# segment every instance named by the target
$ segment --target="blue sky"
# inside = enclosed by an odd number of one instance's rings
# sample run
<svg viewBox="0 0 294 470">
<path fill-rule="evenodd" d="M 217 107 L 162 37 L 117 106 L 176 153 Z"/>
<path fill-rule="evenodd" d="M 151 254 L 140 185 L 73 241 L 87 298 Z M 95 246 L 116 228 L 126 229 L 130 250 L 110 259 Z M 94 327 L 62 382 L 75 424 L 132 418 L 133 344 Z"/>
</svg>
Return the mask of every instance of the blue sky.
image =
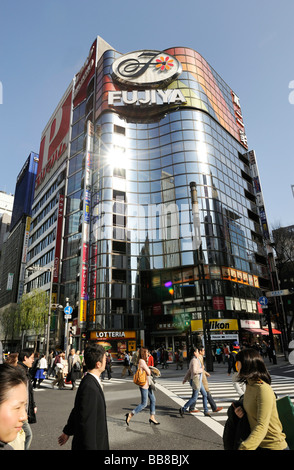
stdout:
<svg viewBox="0 0 294 470">
<path fill-rule="evenodd" d="M 188 46 L 199 52 L 239 96 L 249 145 L 256 152 L 269 225 L 273 227 L 294 224 L 294 200 L 291 187 L 294 182 L 293 140 L 294 136 L 294 106 L 289 98 L 294 88 L 289 88 L 290 81 L 294 81 L 294 0 L 273 1 L 269 0 L 248 0 L 244 2 L 233 0 L 209 0 L 205 2 L 197 0 L 151 0 L 147 2 L 130 0 L 106 2 L 99 0 L 51 0 L 46 2 L 38 0 L 13 0 L 2 2 L 0 9 L 0 80 L 3 91 L 3 101 L 0 107 L 0 154 L 1 160 L 0 189 L 14 194 L 16 178 L 31 151 L 39 152 L 40 136 L 47 122 L 74 75 L 84 63 L 93 41 L 98 34 L 121 53 L 142 49 L 163 49 L 174 46 Z"/>
</svg>

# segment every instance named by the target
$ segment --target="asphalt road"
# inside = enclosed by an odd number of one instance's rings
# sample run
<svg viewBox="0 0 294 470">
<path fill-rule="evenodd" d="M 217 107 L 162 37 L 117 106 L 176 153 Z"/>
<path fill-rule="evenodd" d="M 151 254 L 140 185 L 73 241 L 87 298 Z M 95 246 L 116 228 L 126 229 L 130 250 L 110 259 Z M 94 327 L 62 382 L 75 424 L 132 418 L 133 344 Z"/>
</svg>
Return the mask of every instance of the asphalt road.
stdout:
<svg viewBox="0 0 294 470">
<path fill-rule="evenodd" d="M 120 383 L 116 382 L 110 383 L 104 386 L 104 390 L 106 402 L 109 437 L 111 450 L 181 450 L 223 450 L 222 439 L 206 426 L 188 415 L 183 418 L 179 415 L 179 407 L 161 391 L 156 391 L 156 417 L 160 424 L 160 426 L 149 425 L 149 409 L 147 408 L 137 415 L 133 417 L 129 427 L 125 424 L 125 414 L 135 408 L 140 402 L 140 389 L 129 380 Z M 32 424 L 33 438 L 31 450 L 69 450 L 71 446 L 71 437 L 65 446 L 59 447 L 57 440 L 66 422 L 73 405 L 76 392 L 69 389 L 65 390 L 49 389 L 36 390 L 35 399 L 38 407 L 37 418 L 37 423 Z"/>
<path fill-rule="evenodd" d="M 160 426 L 149 425 L 149 407 L 133 417 L 128 428 L 125 423 L 125 414 L 135 408 L 140 402 L 140 390 L 127 376 L 122 382 L 120 378 L 122 366 L 113 366 L 113 380 L 103 380 L 106 403 L 110 446 L 110 451 L 161 451 L 172 452 L 206 450 L 223 450 L 222 437 L 206 424 L 210 417 L 204 417 L 200 420 L 191 415 L 180 416 L 178 404 L 159 389 L 156 393 L 156 416 Z M 37 423 L 32 424 L 33 437 L 31 450 L 71 450 L 71 437 L 64 447 L 59 446 L 57 440 L 66 422 L 73 405 L 76 392 L 70 389 L 62 390 L 52 389 L 49 384 L 44 383 L 43 387 L 35 392 L 35 399 L 38 407 L 37 418 Z M 285 374 L 294 377 L 294 366 L 292 367 L 280 357 L 277 365 L 267 364 L 271 373 L 281 375 Z M 181 381 L 186 371 L 177 371 L 173 363 L 168 369 L 161 371 L 163 379 L 172 377 Z M 226 374 L 226 366 L 215 364 L 214 368 L 218 375 L 221 372 Z"/>
</svg>

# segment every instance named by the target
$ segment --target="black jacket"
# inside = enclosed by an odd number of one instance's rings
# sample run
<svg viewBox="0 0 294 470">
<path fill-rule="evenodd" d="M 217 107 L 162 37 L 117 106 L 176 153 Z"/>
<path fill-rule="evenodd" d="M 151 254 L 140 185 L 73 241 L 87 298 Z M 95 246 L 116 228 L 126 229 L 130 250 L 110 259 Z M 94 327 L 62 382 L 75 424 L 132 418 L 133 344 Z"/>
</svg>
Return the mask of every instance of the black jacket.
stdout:
<svg viewBox="0 0 294 470">
<path fill-rule="evenodd" d="M 18 367 L 24 372 L 27 377 L 28 383 L 28 412 L 27 410 L 28 416 L 28 421 L 31 425 L 31 423 L 36 423 L 36 415 L 34 409 L 36 406 L 34 398 L 34 394 L 33 387 L 31 380 L 30 369 L 22 362 L 18 362 Z"/>
<path fill-rule="evenodd" d="M 241 419 L 235 413 L 233 403 L 228 409 L 227 414 L 228 418 L 225 424 L 224 429 L 223 438 L 224 450 L 237 450 L 242 442 L 248 437 L 251 431 L 250 428 L 246 413 L 244 415 Z M 243 408 L 243 400 L 242 398 L 238 401 L 233 401 L 235 407 L 242 406 Z"/>
<path fill-rule="evenodd" d="M 92 375 L 87 373 L 82 380 L 76 395 L 74 407 L 72 410 L 67 423 L 63 430 L 66 435 L 73 436 L 72 446 L 72 450 L 109 450 L 108 430 L 106 416 L 106 406 L 103 392 L 96 378 Z"/>
</svg>

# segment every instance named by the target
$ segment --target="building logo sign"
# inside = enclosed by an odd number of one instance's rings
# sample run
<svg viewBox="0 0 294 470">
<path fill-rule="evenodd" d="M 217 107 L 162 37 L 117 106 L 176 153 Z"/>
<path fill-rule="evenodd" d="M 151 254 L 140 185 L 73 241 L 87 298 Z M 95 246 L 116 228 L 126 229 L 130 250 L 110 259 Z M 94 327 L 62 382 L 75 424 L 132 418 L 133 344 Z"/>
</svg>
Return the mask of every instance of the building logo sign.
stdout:
<svg viewBox="0 0 294 470">
<path fill-rule="evenodd" d="M 157 51 L 142 50 L 126 54 L 115 60 L 112 66 L 112 76 L 114 80 L 125 85 L 130 85 L 138 87 L 147 87 L 156 88 L 161 85 L 166 85 L 177 78 L 182 71 L 182 65 L 176 58 L 163 52 Z"/>
</svg>

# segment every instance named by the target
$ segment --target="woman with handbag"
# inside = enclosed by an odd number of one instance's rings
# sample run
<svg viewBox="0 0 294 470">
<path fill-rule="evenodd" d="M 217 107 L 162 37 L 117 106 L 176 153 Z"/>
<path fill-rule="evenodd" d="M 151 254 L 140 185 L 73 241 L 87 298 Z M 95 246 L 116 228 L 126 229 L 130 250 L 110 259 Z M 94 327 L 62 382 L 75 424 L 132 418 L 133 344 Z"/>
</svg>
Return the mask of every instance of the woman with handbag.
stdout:
<svg viewBox="0 0 294 470">
<path fill-rule="evenodd" d="M 146 408 L 148 401 L 148 396 L 150 401 L 150 415 L 149 424 L 153 423 L 155 425 L 161 424 L 155 420 L 155 404 L 156 400 L 153 391 L 149 385 L 149 381 L 148 379 L 151 375 L 151 371 L 147 365 L 148 357 L 148 350 L 145 348 L 140 348 L 139 352 L 138 361 L 138 372 L 145 372 L 145 377 L 146 379 L 144 384 L 139 385 L 140 389 L 141 397 L 141 403 L 131 412 L 125 415 L 126 424 L 129 426 L 129 422 L 134 415 L 137 414 L 145 408 Z M 135 375 L 134 378 L 135 381 Z"/>
<path fill-rule="evenodd" d="M 179 414 L 183 417 L 186 410 L 191 407 L 192 409 L 196 402 L 201 388 L 202 378 L 203 369 L 199 357 L 199 352 L 196 347 L 192 346 L 191 351 L 191 359 L 187 373 L 182 383 L 184 384 L 187 380 L 190 380 L 190 384 L 193 390 L 191 398 L 187 401 L 185 405 L 179 409 Z M 204 410 L 207 410 L 207 396 L 206 393 L 203 397 Z M 211 415 L 206 411 L 203 413 L 207 416 Z"/>
</svg>

